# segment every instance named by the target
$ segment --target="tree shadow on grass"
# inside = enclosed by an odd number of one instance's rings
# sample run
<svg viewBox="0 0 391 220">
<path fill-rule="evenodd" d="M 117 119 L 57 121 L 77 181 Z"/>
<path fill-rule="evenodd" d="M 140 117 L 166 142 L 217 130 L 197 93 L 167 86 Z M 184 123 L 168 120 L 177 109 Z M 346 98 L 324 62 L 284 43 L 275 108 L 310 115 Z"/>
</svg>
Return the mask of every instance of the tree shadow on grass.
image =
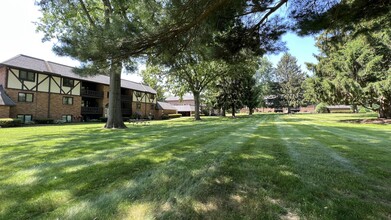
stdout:
<svg viewBox="0 0 391 220">
<path fill-rule="evenodd" d="M 26 142 L 24 147 L 16 147 L 15 152 L 24 154 L 25 163 L 16 161 L 6 162 L 12 159 L 12 152 L 0 155 L 7 165 L 17 171 L 36 169 L 31 175 L 32 181 L 19 185 L 12 181 L 12 173 L 9 177 L 10 182 L 2 183 L 0 194 L 4 200 L 12 201 L 0 213 L 0 218 L 45 218 L 86 219 L 156 218 L 161 219 L 277 219 L 283 217 L 318 217 L 323 216 L 334 218 L 339 216 L 350 217 L 365 217 L 366 211 L 375 216 L 372 205 L 366 210 L 357 210 L 355 201 L 342 195 L 341 186 L 331 184 L 327 186 L 329 179 L 324 177 L 331 174 L 338 176 L 340 170 L 332 171 L 316 166 L 310 169 L 296 165 L 282 141 L 277 139 L 275 126 L 267 122 L 263 127 L 259 124 L 279 116 L 265 116 L 254 119 L 242 119 L 228 120 L 223 123 L 188 125 L 184 124 L 174 127 L 165 124 L 139 127 L 127 130 L 113 132 L 96 129 L 71 132 L 75 137 L 57 143 L 46 151 L 40 152 L 37 147 Z M 294 139 L 299 147 L 305 147 L 306 136 L 296 137 L 287 135 L 288 141 Z M 31 140 L 37 142 L 50 138 L 61 139 L 64 135 L 42 135 Z M 313 182 L 305 180 L 306 175 L 316 175 L 322 178 L 314 178 Z M 334 210 L 324 210 L 331 200 L 334 204 Z M 352 182 L 361 181 L 353 177 Z M 321 184 L 322 179 L 328 180 Z M 357 206 L 362 208 L 362 202 Z"/>
</svg>

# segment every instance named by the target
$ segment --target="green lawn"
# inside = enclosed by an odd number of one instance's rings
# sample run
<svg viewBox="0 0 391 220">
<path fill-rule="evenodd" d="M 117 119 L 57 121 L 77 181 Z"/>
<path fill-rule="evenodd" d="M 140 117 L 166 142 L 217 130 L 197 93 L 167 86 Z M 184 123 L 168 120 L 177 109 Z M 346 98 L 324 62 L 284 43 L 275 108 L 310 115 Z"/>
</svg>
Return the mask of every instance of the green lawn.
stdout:
<svg viewBox="0 0 391 220">
<path fill-rule="evenodd" d="M 188 118 L 152 122 L 149 126 L 130 126 L 125 130 L 104 130 L 100 124 L 29 127 L 0 129 L 0 219 L 182 219 L 295 219 L 299 218 L 316 219 L 391 219 L 391 125 L 372 125 L 338 122 L 343 119 L 368 117 L 368 115 L 327 114 L 323 115 L 300 114 L 294 115 L 278 115 L 270 114 L 235 118 L 205 118 L 200 123 Z"/>
</svg>

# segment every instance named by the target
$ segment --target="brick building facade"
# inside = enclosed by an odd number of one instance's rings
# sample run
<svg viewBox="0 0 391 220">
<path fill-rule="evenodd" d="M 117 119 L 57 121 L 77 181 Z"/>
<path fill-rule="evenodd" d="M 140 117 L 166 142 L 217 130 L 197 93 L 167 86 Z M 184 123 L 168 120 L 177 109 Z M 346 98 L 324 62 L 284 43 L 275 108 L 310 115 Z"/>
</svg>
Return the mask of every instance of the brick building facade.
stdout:
<svg viewBox="0 0 391 220">
<path fill-rule="evenodd" d="M 19 118 L 25 121 L 37 119 L 49 118 L 57 120 L 76 121 L 95 119 L 107 116 L 107 111 L 109 99 L 109 77 L 103 75 L 99 75 L 88 77 L 82 77 L 73 73 L 73 67 L 71 67 L 23 55 L 19 55 L 0 64 L 0 85 L 2 89 L 0 101 L 0 118 Z M 121 100 L 123 116 L 131 116 L 136 114 L 140 117 L 145 117 L 156 114 L 156 91 L 146 85 L 125 80 L 121 80 Z"/>
</svg>

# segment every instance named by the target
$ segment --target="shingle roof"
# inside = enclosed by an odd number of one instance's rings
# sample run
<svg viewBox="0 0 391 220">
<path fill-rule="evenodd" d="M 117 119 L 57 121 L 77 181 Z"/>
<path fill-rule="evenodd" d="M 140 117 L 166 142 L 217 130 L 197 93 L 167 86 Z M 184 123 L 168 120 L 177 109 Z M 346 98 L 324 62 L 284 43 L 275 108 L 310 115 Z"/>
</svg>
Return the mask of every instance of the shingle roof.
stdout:
<svg viewBox="0 0 391 220">
<path fill-rule="evenodd" d="M 178 105 L 174 107 L 176 108 L 178 112 L 191 112 L 195 111 L 195 106 L 185 105 Z"/>
<path fill-rule="evenodd" d="M 15 102 L 13 102 L 11 98 L 6 94 L 2 85 L 0 85 L 0 106 L 14 106 L 16 105 Z"/>
<path fill-rule="evenodd" d="M 348 105 L 330 105 L 332 106 L 327 106 L 327 108 L 332 109 L 349 109 L 352 107 Z"/>
<path fill-rule="evenodd" d="M 165 102 L 159 102 L 158 100 L 157 105 L 158 109 L 161 110 L 177 110 L 177 108 L 169 103 Z"/>
<path fill-rule="evenodd" d="M 65 65 L 36 58 L 24 55 L 19 55 L 1 63 L 3 65 L 13 67 L 26 69 L 49 74 L 58 75 L 65 77 L 86 81 L 94 82 L 109 85 L 110 79 L 109 77 L 104 75 L 86 76 L 82 76 L 78 75 L 73 72 L 74 67 L 72 67 Z M 127 80 L 121 79 L 121 87 L 139 91 L 151 93 L 156 94 L 156 91 L 149 86 Z"/>
<path fill-rule="evenodd" d="M 182 100 L 194 100 L 194 96 L 192 95 L 184 95 L 182 98 Z M 180 97 L 168 97 L 164 100 L 169 101 L 179 101 L 180 99 Z"/>
</svg>

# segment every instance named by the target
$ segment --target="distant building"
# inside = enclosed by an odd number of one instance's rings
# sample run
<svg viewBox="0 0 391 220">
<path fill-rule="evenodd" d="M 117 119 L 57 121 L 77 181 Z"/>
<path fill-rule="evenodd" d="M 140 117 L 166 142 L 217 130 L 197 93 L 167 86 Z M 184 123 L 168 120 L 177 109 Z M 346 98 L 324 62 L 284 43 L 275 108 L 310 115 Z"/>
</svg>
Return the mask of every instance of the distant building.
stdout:
<svg viewBox="0 0 391 220">
<path fill-rule="evenodd" d="M 350 105 L 329 105 L 331 106 L 327 106 L 328 111 L 331 113 L 351 113 L 352 111 L 352 109 Z"/>
<path fill-rule="evenodd" d="M 176 114 L 178 113 L 177 108 L 169 103 L 165 102 L 162 102 L 158 101 L 157 104 L 158 115 L 160 115 L 160 116 L 164 114 Z"/>
<path fill-rule="evenodd" d="M 194 96 L 190 95 L 186 95 L 182 97 L 182 99 L 179 97 L 169 97 L 165 99 L 165 103 L 166 102 L 174 106 L 177 110 L 178 114 L 182 114 L 182 116 L 190 116 L 193 114 L 195 114 L 195 105 Z M 200 104 L 200 109 L 201 111 L 204 107 L 204 105 Z"/>
</svg>

